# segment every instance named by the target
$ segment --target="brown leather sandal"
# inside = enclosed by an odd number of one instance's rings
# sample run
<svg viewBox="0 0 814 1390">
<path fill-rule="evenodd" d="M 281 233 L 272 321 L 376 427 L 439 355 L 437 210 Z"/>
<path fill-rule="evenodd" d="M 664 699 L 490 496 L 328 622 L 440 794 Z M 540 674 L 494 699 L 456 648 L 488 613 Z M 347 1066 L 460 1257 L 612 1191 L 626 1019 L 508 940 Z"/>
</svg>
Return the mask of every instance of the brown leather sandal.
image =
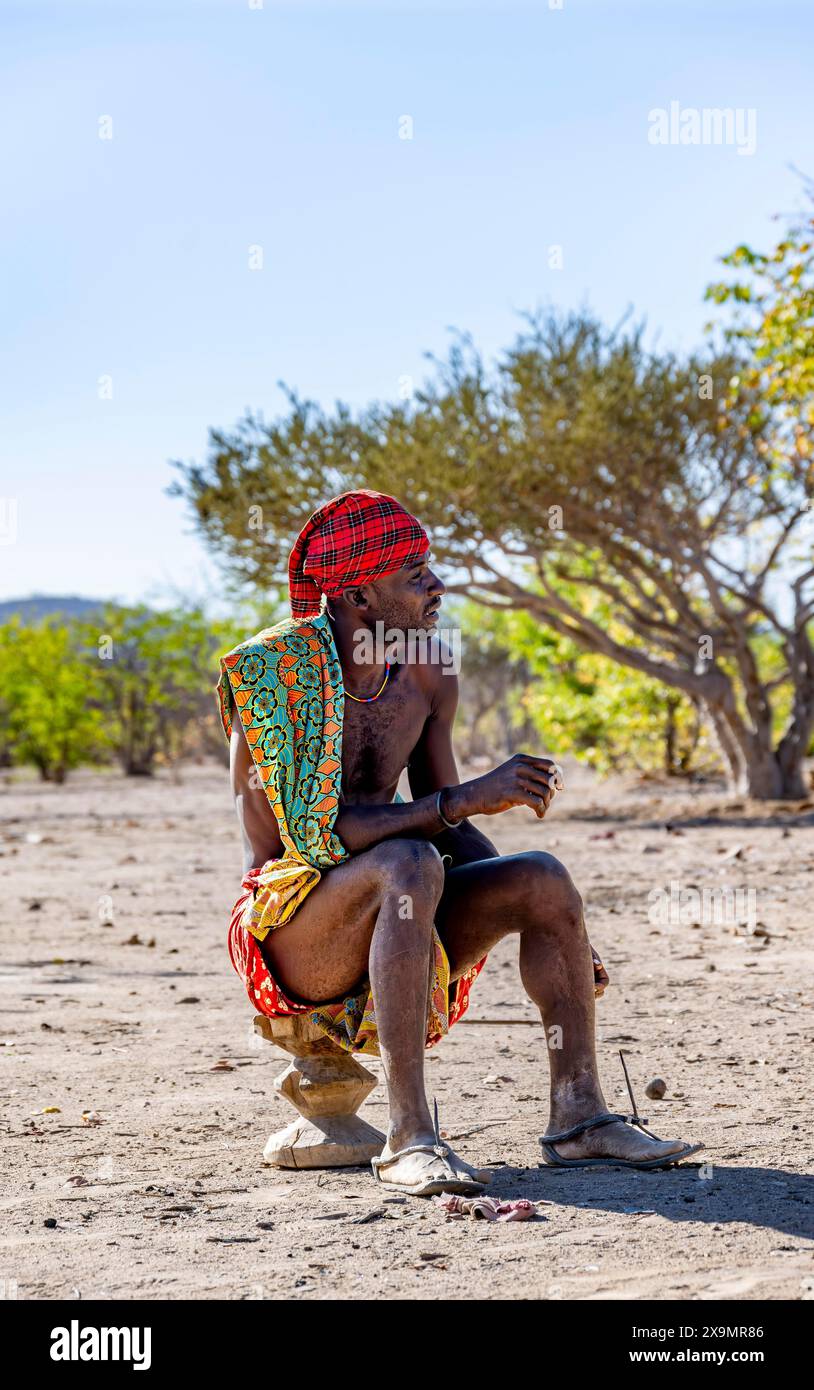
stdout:
<svg viewBox="0 0 814 1390">
<path fill-rule="evenodd" d="M 647 1127 L 647 1120 L 639 1116 L 623 1053 L 619 1052 L 633 1109 L 631 1116 L 609 1112 L 601 1112 L 563 1131 L 539 1137 L 544 1159 L 542 1166 L 565 1168 L 620 1167 L 634 1169 L 651 1170 L 669 1167 L 704 1149 L 704 1144 L 687 1145 L 681 1150 L 668 1155 L 651 1159 L 634 1160 L 608 1156 L 580 1159 L 566 1159 L 559 1155 L 553 1145 L 578 1136 L 590 1130 L 618 1121 L 634 1126 L 658 1142 L 664 1142 Z"/>
</svg>

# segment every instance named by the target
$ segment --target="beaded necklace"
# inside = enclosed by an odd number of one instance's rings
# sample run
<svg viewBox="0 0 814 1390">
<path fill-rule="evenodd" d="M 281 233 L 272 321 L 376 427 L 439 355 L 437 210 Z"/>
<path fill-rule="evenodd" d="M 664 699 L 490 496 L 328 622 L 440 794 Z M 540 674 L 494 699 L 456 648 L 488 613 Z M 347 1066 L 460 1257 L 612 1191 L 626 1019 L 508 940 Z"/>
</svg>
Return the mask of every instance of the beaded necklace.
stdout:
<svg viewBox="0 0 814 1390">
<path fill-rule="evenodd" d="M 385 661 L 385 675 L 382 684 L 377 692 L 373 695 L 369 697 L 358 697 L 354 695 L 346 688 L 345 693 L 346 697 L 359 703 L 369 703 L 377 700 L 384 690 L 388 682 L 391 668 L 389 661 Z"/>
</svg>

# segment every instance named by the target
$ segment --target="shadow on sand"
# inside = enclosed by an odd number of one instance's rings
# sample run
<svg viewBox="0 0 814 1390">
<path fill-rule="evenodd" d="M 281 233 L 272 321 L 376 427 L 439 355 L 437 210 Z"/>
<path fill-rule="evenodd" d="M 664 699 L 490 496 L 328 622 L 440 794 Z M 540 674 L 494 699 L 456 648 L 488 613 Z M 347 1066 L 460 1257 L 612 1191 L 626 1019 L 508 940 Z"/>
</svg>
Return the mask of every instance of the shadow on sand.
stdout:
<svg viewBox="0 0 814 1390">
<path fill-rule="evenodd" d="M 645 1212 L 658 1214 L 670 1220 L 714 1224 L 747 1223 L 794 1237 L 814 1239 L 814 1177 L 780 1169 L 688 1163 L 675 1169 L 646 1172 L 625 1169 L 561 1170 L 546 1167 L 528 1168 L 491 1164 L 485 1154 L 480 1162 L 494 1168 L 494 1178 L 486 1192 L 504 1199 L 547 1200 L 567 1206 L 634 1217 Z"/>
</svg>

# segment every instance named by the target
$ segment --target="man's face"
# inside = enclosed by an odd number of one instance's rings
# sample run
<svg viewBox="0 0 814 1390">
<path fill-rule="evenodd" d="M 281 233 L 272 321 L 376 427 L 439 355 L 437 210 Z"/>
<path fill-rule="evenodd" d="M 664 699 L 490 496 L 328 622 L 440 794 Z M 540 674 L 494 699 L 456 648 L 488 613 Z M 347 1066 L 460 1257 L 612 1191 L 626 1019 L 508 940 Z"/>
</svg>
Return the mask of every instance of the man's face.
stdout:
<svg viewBox="0 0 814 1390">
<path fill-rule="evenodd" d="M 385 628 L 406 632 L 410 629 L 432 631 L 436 629 L 441 598 L 445 591 L 445 585 L 430 568 L 428 555 L 393 574 L 364 586 L 364 591 L 369 603 L 363 614 L 369 624 L 381 621 Z"/>
</svg>

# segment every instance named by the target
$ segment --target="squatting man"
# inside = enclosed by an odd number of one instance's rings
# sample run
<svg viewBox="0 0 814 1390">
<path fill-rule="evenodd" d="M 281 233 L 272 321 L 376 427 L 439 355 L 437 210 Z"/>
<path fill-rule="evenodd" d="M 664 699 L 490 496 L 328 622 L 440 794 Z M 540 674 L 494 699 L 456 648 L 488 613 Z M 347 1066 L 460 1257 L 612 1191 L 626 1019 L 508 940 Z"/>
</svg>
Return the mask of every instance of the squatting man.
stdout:
<svg viewBox="0 0 814 1390">
<path fill-rule="evenodd" d="M 637 1121 L 609 1111 L 600 1087 L 595 1050 L 594 1005 L 608 978 L 586 935 L 580 896 L 564 866 L 544 849 L 502 856 L 470 819 L 524 806 L 542 820 L 563 780 L 552 759 L 520 752 L 487 774 L 461 783 L 451 742 L 459 682 L 447 663 L 416 658 L 408 634 L 436 632 L 444 585 L 429 565 L 429 539 L 418 521 L 391 496 L 364 490 L 344 493 L 315 510 L 295 542 L 288 565 L 292 618 L 263 631 L 221 658 L 220 713 L 231 748 L 231 779 L 245 852 L 243 885 L 229 925 L 229 954 L 255 1009 L 270 1016 L 302 1014 L 345 1050 L 380 1055 L 389 1093 L 389 1126 L 383 1151 L 370 1160 L 374 1175 L 385 1188 L 417 1195 L 481 1192 L 492 1174 L 465 1161 L 440 1139 L 437 1111 L 431 1116 L 425 1091 L 424 1055 L 463 1015 L 488 954 L 508 933 L 518 934 L 521 984 L 542 1014 L 550 1074 L 550 1117 L 541 1145 L 543 1162 L 556 1166 L 668 1167 L 703 1147 L 654 1137 Z M 395 661 L 358 639 L 383 628 L 406 636 Z M 406 768 L 412 800 L 402 802 L 396 787 Z"/>
</svg>

